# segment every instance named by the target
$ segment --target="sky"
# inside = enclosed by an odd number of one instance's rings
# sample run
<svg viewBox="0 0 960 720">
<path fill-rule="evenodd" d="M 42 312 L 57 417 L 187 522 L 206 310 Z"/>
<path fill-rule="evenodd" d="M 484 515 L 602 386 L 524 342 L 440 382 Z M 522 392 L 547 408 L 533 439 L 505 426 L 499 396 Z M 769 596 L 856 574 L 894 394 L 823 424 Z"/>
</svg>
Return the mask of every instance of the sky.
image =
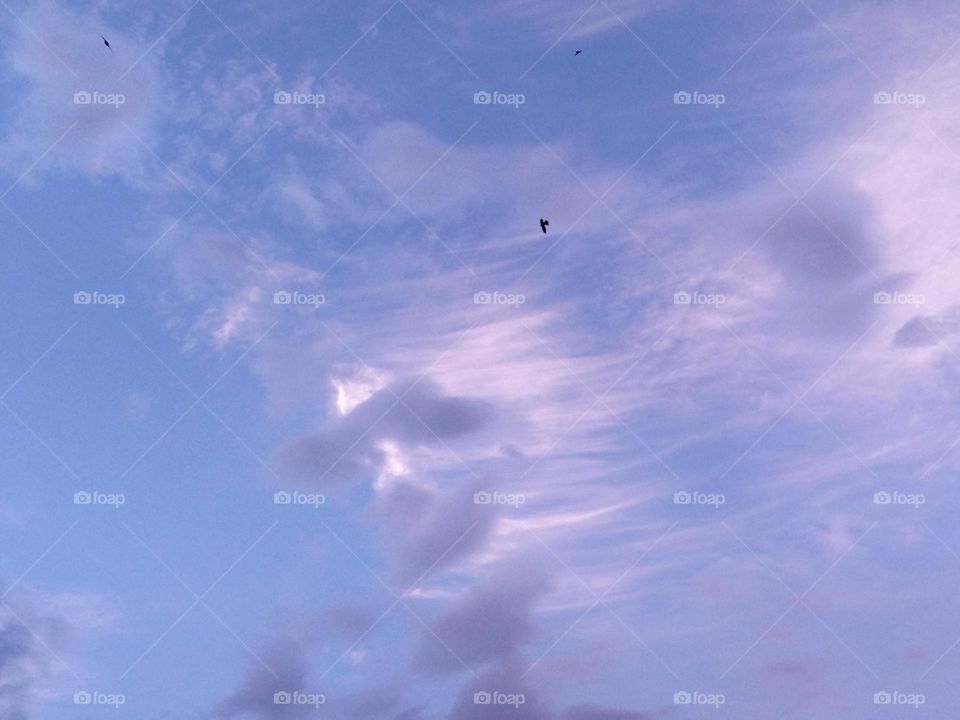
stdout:
<svg viewBox="0 0 960 720">
<path fill-rule="evenodd" d="M 564 0 L 253 2 L 0 0 L 0 276 L 0 717 L 12 720 L 355 720 L 593 720 L 952 717 L 960 711 L 954 680 L 960 668 L 960 526 L 956 525 L 960 434 L 960 253 L 960 18 L 947 0 L 726 0 Z"/>
</svg>

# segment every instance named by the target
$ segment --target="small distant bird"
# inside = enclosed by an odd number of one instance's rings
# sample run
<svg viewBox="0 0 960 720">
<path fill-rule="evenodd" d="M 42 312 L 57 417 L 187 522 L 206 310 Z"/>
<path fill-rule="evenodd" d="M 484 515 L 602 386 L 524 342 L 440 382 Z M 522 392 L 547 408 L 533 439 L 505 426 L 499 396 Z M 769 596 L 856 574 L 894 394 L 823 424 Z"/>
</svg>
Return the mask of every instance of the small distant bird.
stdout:
<svg viewBox="0 0 960 720">
<path fill-rule="evenodd" d="M 100 36 L 104 43 L 107 48 L 111 50 L 111 52 L 113 52 L 112 48 L 106 38 L 101 35 Z"/>
<path fill-rule="evenodd" d="M 550 225 L 549 220 L 543 219 L 541 217 L 540 221 L 540 225 L 543 233 L 546 234 L 547 232 L 547 227 Z"/>
<path fill-rule="evenodd" d="M 582 50 L 576 50 L 575 52 L 575 56 L 576 56 L 582 53 Z"/>
</svg>

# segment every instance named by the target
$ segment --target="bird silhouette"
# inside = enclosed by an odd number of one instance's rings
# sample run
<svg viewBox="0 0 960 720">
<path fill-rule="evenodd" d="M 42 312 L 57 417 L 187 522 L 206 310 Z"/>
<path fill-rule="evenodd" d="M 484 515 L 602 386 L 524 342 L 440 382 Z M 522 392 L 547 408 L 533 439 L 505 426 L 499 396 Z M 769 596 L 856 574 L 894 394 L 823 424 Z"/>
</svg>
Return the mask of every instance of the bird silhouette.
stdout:
<svg viewBox="0 0 960 720">
<path fill-rule="evenodd" d="M 575 56 L 581 54 L 582 52 L 582 50 L 576 50 L 575 52 Z"/>
<path fill-rule="evenodd" d="M 541 217 L 540 221 L 540 225 L 543 233 L 546 234 L 547 232 L 547 226 L 549 226 L 549 220 L 543 219 Z"/>
<path fill-rule="evenodd" d="M 106 38 L 101 35 L 100 36 L 104 43 L 107 48 L 111 50 L 112 53 L 114 51 L 113 50 Z"/>
</svg>

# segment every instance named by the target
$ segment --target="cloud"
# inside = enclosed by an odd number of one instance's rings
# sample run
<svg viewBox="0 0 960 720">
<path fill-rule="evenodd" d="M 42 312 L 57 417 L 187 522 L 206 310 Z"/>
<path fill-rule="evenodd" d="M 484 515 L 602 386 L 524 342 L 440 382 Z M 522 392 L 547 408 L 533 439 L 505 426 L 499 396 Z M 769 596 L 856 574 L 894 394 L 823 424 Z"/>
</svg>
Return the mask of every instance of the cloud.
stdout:
<svg viewBox="0 0 960 720">
<path fill-rule="evenodd" d="M 379 503 L 380 509 L 379 515 L 385 522 L 384 528 L 390 533 L 390 541 L 396 566 L 395 575 L 404 588 L 411 582 L 426 580 L 426 573 L 436 573 L 454 564 L 480 547 L 489 535 L 498 517 L 496 506 L 481 505 L 474 502 L 474 494 L 480 490 L 483 483 L 478 482 L 463 482 L 443 492 L 431 495 L 404 484 L 391 490 Z"/>
<path fill-rule="evenodd" d="M 317 639 L 316 629 L 298 630 L 298 637 L 287 636 L 274 639 L 272 645 L 262 654 L 263 664 L 252 660 L 246 676 L 240 688 L 218 706 L 211 716 L 216 718 L 253 717 L 263 720 L 270 720 L 282 718 L 306 718 L 315 716 L 317 710 L 309 704 L 300 706 L 276 704 L 274 700 L 275 693 L 296 691 L 305 693 L 318 692 L 310 688 L 310 655 Z"/>
<path fill-rule="evenodd" d="M 518 558 L 498 569 L 454 600 L 439 618 L 430 622 L 432 632 L 422 632 L 419 649 L 413 665 L 418 672 L 435 675 L 459 671 L 492 662 L 505 661 L 515 655 L 535 634 L 534 613 L 537 601 L 551 588 L 551 578 L 539 558 Z"/>
<path fill-rule="evenodd" d="M 626 31 L 623 27 L 624 22 L 634 21 L 677 4 L 677 0 L 648 0 L 644 2 L 633 0 L 609 0 L 605 6 L 601 3 L 590 4 L 566 0 L 553 0 L 546 4 L 532 0 L 501 0 L 495 6 L 498 12 L 510 17 L 535 23 L 545 38 L 552 42 L 565 33 L 568 40 L 619 30 Z"/>
<path fill-rule="evenodd" d="M 21 585 L 10 587 L 0 579 L 0 585 L 7 593 L 0 607 L 0 716 L 14 720 L 31 720 L 39 715 L 41 707 L 51 701 L 61 699 L 72 681 L 82 679 L 84 668 L 76 651 L 82 641 L 87 639 L 91 631 L 109 626 L 116 619 L 116 609 L 96 595 L 71 593 L 49 593 Z"/>
<path fill-rule="evenodd" d="M 659 715 L 649 714 L 651 713 L 620 709 L 603 708 L 593 705 L 583 705 L 568 709 L 562 716 L 563 720 L 651 720 Z"/>
<path fill-rule="evenodd" d="M 477 679 L 472 679 L 465 684 L 448 716 L 449 720 L 506 720 L 511 717 L 517 720 L 549 720 L 553 716 L 546 705 L 529 685 L 520 678 L 523 672 L 521 665 L 516 659 L 509 658 L 482 672 Z M 479 704 L 474 701 L 476 693 L 495 693 L 507 695 L 523 696 L 523 704 Z"/>
<path fill-rule="evenodd" d="M 901 348 L 916 348 L 937 346 L 956 335 L 960 330 L 960 307 L 953 307 L 941 315 L 935 316 L 921 316 L 913 318 L 905 323 L 896 333 L 894 337 L 894 345 Z"/>
<path fill-rule="evenodd" d="M 868 198 L 846 183 L 828 182 L 806 201 L 807 206 L 798 206 L 778 222 L 762 245 L 772 262 L 772 270 L 778 279 L 778 316 L 791 318 L 790 327 L 807 333 L 848 336 L 853 339 L 865 330 L 876 308 L 871 301 L 875 282 L 871 270 L 877 263 L 880 240 Z"/>
<path fill-rule="evenodd" d="M 422 709 L 418 707 L 410 708 L 403 711 L 394 716 L 393 720 L 419 720 L 423 717 L 422 713 Z"/>
<path fill-rule="evenodd" d="M 372 627 L 378 615 L 369 609 L 359 607 L 354 603 L 343 603 L 331 607 L 327 612 L 328 622 L 324 625 L 337 634 L 354 640 Z"/>
<path fill-rule="evenodd" d="M 397 381 L 375 393 L 345 416 L 331 418 L 320 432 L 294 440 L 280 451 L 280 467 L 303 483 L 320 487 L 373 480 L 384 468 L 386 454 L 379 444 L 383 441 L 395 441 L 404 446 L 431 445 L 472 433 L 487 425 L 492 419 L 493 407 L 485 401 L 446 395 L 429 379 Z"/>
<path fill-rule="evenodd" d="M 28 628 L 19 624 L 10 613 L 3 611 L 0 615 L 0 670 L 2 676 L 0 683 L 0 710 L 4 716 L 16 720 L 26 720 L 32 716 L 38 690 L 51 675 L 53 659 L 39 641 L 32 636 Z M 59 636 L 61 628 L 49 627 L 44 628 L 48 641 L 51 633 Z"/>
<path fill-rule="evenodd" d="M 23 171 L 50 151 L 37 170 L 53 168 L 98 177 L 115 175 L 137 185 L 146 182 L 146 163 L 156 163 L 142 144 L 155 145 L 166 92 L 160 71 L 161 48 L 148 52 L 151 42 L 133 32 L 116 29 L 95 13 L 77 13 L 65 10 L 53 2 L 40 2 L 21 15 L 22 22 L 9 22 L 6 58 L 10 71 L 5 79 L 21 91 L 10 95 L 19 104 L 15 122 L 0 143 L 0 154 L 7 163 Z M 113 54 L 98 38 L 101 32 L 112 38 Z M 35 170 L 24 182 L 34 182 L 38 174 Z M 74 94 L 87 94 L 78 101 Z"/>
</svg>

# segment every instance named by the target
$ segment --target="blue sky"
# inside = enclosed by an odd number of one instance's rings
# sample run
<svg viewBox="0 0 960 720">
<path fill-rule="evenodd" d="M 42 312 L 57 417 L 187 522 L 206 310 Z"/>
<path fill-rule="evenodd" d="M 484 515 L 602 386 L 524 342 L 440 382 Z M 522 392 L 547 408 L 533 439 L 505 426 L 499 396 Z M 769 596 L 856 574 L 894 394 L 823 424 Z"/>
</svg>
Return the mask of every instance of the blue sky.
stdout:
<svg viewBox="0 0 960 720">
<path fill-rule="evenodd" d="M 956 525 L 960 300 L 956 282 L 960 142 L 956 121 L 960 26 L 948 2 L 727 2 L 715 7 L 678 0 L 260 3 L 2 2 L 0 10 L 0 235 L 4 240 L 0 380 L 0 716 L 17 720 L 91 719 L 642 720 L 665 718 L 946 717 L 957 712 L 959 533 Z"/>
</svg>

